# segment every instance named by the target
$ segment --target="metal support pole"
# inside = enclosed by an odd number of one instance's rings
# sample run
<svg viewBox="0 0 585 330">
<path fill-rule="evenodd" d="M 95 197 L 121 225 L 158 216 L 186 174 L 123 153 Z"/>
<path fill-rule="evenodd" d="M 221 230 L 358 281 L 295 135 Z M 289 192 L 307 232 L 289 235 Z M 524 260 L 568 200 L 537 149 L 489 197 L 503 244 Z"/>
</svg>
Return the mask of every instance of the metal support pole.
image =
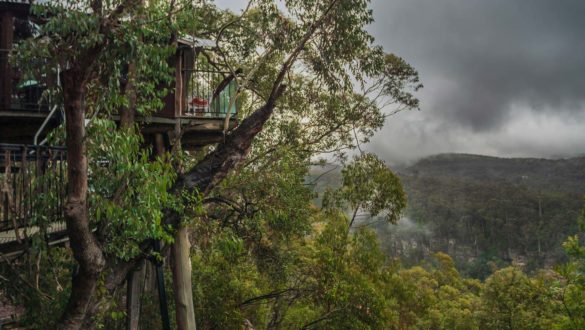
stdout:
<svg viewBox="0 0 585 330">
<path fill-rule="evenodd" d="M 160 308 L 163 330 L 170 330 L 170 322 L 168 309 L 168 305 L 165 288 L 164 280 L 164 276 L 163 263 L 159 260 L 155 260 L 156 271 L 157 277 L 157 282 L 159 297 Z M 161 250 L 160 241 L 155 239 L 154 244 L 154 251 L 160 253 Z"/>
</svg>

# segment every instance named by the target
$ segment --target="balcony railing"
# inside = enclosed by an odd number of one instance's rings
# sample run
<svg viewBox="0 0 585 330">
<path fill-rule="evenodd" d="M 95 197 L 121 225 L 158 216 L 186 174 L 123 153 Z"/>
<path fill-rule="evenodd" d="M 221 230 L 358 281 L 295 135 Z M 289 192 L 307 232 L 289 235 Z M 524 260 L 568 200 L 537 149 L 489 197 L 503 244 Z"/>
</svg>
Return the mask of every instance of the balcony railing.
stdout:
<svg viewBox="0 0 585 330">
<path fill-rule="evenodd" d="M 183 70 L 183 75 L 185 91 L 186 103 L 184 114 L 186 116 L 218 118 L 225 118 L 229 113 L 231 118 L 235 118 L 237 113 L 238 103 L 235 98 L 237 90 L 237 85 L 233 73 L 225 70 L 220 70 L 208 63 L 204 57 L 200 56 L 196 61 L 193 69 Z"/>
<path fill-rule="evenodd" d="M 14 240 L 19 241 L 26 238 L 26 234 L 42 233 L 47 234 L 60 230 L 64 230 L 63 217 L 63 207 L 65 198 L 66 152 L 64 148 L 56 147 L 17 145 L 11 144 L 0 144 L 0 232 L 14 230 Z"/>
</svg>

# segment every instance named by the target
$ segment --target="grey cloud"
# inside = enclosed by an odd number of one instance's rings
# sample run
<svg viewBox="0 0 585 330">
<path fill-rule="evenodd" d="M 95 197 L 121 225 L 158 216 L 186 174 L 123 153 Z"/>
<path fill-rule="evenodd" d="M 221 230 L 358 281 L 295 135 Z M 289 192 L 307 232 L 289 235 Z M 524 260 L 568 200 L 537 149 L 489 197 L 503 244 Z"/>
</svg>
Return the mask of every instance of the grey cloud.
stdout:
<svg viewBox="0 0 585 330">
<path fill-rule="evenodd" d="M 398 0 L 394 1 L 374 1 L 373 7 L 377 22 L 371 28 L 378 41 L 389 50 L 403 56 L 418 68 L 427 89 L 421 96 L 434 117 L 471 128 L 476 131 L 493 130 L 507 121 L 512 104 L 521 103 L 535 111 L 557 111 L 582 112 L 585 101 L 585 21 L 581 18 L 585 10 L 585 1 L 579 0 L 551 1 L 547 0 Z M 451 83 L 449 88 L 437 94 L 434 89 L 441 88 L 432 84 L 437 77 Z"/>
</svg>

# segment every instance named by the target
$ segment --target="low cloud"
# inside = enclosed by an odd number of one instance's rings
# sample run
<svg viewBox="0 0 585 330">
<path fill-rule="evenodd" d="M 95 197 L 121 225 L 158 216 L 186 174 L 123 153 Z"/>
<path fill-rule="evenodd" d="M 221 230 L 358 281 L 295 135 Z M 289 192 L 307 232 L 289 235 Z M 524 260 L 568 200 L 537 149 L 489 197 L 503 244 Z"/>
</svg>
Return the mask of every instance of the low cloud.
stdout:
<svg viewBox="0 0 585 330">
<path fill-rule="evenodd" d="M 372 2 L 377 22 L 369 28 L 385 49 L 404 57 L 419 70 L 425 88 L 420 94 L 422 112 L 403 113 L 390 119 L 386 127 L 370 146 L 370 149 L 385 156 L 391 162 L 406 160 L 439 152 L 457 152 L 486 153 L 501 156 L 523 156 L 552 157 L 579 154 L 585 152 L 585 104 L 585 41 L 585 22 L 579 14 L 585 12 L 585 2 L 581 0 L 568 0 L 560 2 L 545 0 L 440 0 L 380 0 Z"/>
</svg>

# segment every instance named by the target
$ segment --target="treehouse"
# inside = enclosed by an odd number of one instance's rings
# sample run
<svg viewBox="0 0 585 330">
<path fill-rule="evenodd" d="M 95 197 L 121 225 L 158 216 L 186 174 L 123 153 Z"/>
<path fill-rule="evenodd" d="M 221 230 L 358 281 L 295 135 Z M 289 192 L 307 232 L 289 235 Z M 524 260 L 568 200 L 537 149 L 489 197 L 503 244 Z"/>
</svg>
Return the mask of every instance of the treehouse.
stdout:
<svg viewBox="0 0 585 330">
<path fill-rule="evenodd" d="M 48 132 L 63 122 L 64 118 L 62 102 L 48 92 L 59 86 L 59 68 L 55 68 L 40 76 L 26 76 L 11 58 L 16 55 L 13 46 L 21 40 L 32 37 L 33 25 L 29 16 L 30 4 L 27 0 L 0 0 L 0 251 L 6 252 L 23 244 L 23 238 L 29 234 L 26 230 L 38 230 L 36 214 L 43 213 L 46 218 L 51 210 L 56 210 L 45 220 L 52 228 L 45 235 L 63 234 L 63 227 L 61 210 L 65 184 L 64 166 L 67 152 L 65 148 L 45 146 L 45 138 Z M 146 144 L 162 141 L 166 148 L 179 142 L 185 150 L 195 150 L 207 145 L 223 141 L 226 133 L 237 125 L 236 74 L 226 67 L 218 64 L 213 57 L 216 46 L 215 42 L 190 36 L 184 36 L 178 40 L 176 52 L 168 61 L 174 72 L 174 80 L 166 88 L 171 90 L 163 100 L 164 107 L 147 116 L 135 114 Z M 42 182 L 45 173 L 53 171 L 54 182 Z M 113 120 L 119 120 L 119 116 L 113 116 Z M 50 201 L 50 205 L 39 204 Z"/>
<path fill-rule="evenodd" d="M 50 67 L 48 63 L 25 63 L 16 65 L 18 57 L 14 47 L 19 41 L 32 37 L 35 18 L 30 16 L 30 2 L 26 0 L 0 0 L 0 253 L 4 261 L 25 255 L 34 241 L 31 237 L 41 237 L 47 247 L 67 242 L 69 238 L 64 221 L 64 207 L 66 198 L 67 164 L 67 148 L 46 145 L 46 135 L 54 128 L 63 123 L 65 117 L 62 101 L 57 92 L 60 86 L 60 67 Z M 239 73 L 221 64 L 214 58 L 216 43 L 188 35 L 178 39 L 176 52 L 167 60 L 175 75 L 169 85 L 159 86 L 169 91 L 163 100 L 161 109 L 150 111 L 148 115 L 134 114 L 133 118 L 140 128 L 145 143 L 167 148 L 180 143 L 184 150 L 196 150 L 204 146 L 223 141 L 227 132 L 236 127 L 238 110 L 236 76 Z M 169 329 L 169 323 L 164 280 L 163 263 L 153 258 L 151 267 L 155 267 L 162 321 Z M 134 301 L 140 296 L 138 287 L 129 280 L 128 307 L 129 319 L 135 319 L 139 314 Z M 28 76 L 24 68 L 30 65 L 45 68 L 44 73 Z M 153 250 L 160 253 L 160 242 L 153 241 Z M 131 278 L 138 276 L 138 271 L 133 271 Z M 115 115 L 112 119 L 120 122 L 120 117 Z M 186 262 L 178 259 L 174 263 Z"/>
<path fill-rule="evenodd" d="M 14 45 L 20 41 L 33 36 L 34 20 L 30 15 L 30 3 L 26 0 L 0 0 L 0 252 L 4 261 L 25 255 L 33 241 L 32 237 L 41 237 L 48 246 L 65 243 L 69 240 L 63 212 L 66 198 L 66 167 L 67 151 L 65 147 L 46 146 L 46 135 L 54 128 L 63 123 L 65 117 L 61 98 L 55 92 L 60 85 L 60 67 L 49 67 L 47 63 L 33 63 L 35 67 L 45 67 L 43 75 L 28 76 L 24 67 L 31 63 L 15 64 L 18 58 Z M 223 141 L 227 132 L 237 126 L 236 77 L 237 73 L 214 59 L 216 44 L 211 41 L 188 36 L 178 39 L 176 52 L 167 60 L 175 75 L 170 84 L 159 87 L 169 91 L 162 101 L 162 108 L 151 111 L 148 115 L 134 114 L 135 122 L 139 125 L 145 143 L 167 148 L 180 143 L 184 150 L 196 150 L 204 146 Z M 163 323 L 169 324 L 162 263 L 153 259 L 153 265 L 156 269 L 157 285 Z M 134 300 L 129 298 L 129 315 L 137 315 Z M 160 253 L 160 244 L 155 240 L 153 249 Z M 131 285 L 133 291 L 128 297 L 137 297 L 135 285 Z M 115 115 L 112 119 L 120 122 L 120 117 Z"/>
<path fill-rule="evenodd" d="M 171 140 L 180 136 L 180 140 L 184 149 L 196 149 L 203 146 L 223 141 L 224 134 L 237 125 L 237 113 L 238 103 L 236 99 L 237 86 L 235 78 L 239 71 L 232 72 L 226 67 L 213 62 L 210 51 L 217 47 L 213 41 L 187 36 L 179 39 L 177 51 L 170 62 L 175 72 L 174 86 L 164 100 L 164 108 L 149 118 L 137 117 L 143 124 L 143 133 L 147 139 L 154 133 L 166 133 Z"/>
<path fill-rule="evenodd" d="M 237 113 L 238 103 L 235 99 L 236 91 L 235 73 L 213 61 L 213 51 L 216 46 L 214 42 L 189 36 L 179 38 L 176 53 L 169 59 L 169 63 L 174 70 L 175 78 L 170 87 L 166 86 L 170 91 L 164 100 L 164 108 L 148 116 L 135 116 L 136 120 L 140 125 L 146 141 L 151 142 L 157 134 L 165 135 L 167 143 L 181 143 L 186 150 L 198 149 L 203 146 L 223 141 L 225 133 L 237 126 Z M 9 59 L 14 56 L 13 45 L 22 39 L 32 36 L 28 15 L 30 6 L 27 0 L 0 0 L 0 133 L 0 143 L 39 144 L 49 131 L 64 120 L 61 102 L 52 101 L 46 90 L 59 84 L 59 68 L 55 68 L 50 75 L 39 77 L 26 77 Z M 114 120 L 120 120 L 115 115 Z"/>
</svg>

